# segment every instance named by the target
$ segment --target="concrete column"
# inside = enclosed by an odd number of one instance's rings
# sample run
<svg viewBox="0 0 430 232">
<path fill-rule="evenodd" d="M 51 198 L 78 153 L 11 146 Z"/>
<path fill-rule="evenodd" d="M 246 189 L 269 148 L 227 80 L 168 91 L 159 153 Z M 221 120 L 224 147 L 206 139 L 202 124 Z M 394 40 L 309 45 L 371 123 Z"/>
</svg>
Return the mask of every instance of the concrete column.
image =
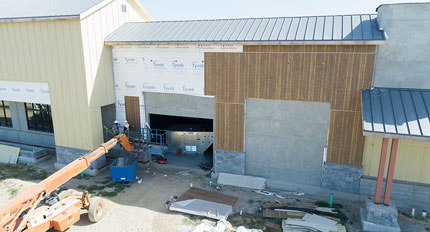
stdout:
<svg viewBox="0 0 430 232">
<path fill-rule="evenodd" d="M 394 170 L 395 166 L 396 158 L 398 147 L 398 139 L 393 139 L 390 153 L 390 158 L 388 170 L 386 185 L 385 187 L 384 202 L 385 205 L 389 205 L 390 203 L 391 190 L 392 186 L 392 182 L 394 174 Z"/>
<path fill-rule="evenodd" d="M 28 130 L 27 117 L 25 109 L 25 107 L 24 103 L 18 102 L 16 102 L 17 118 L 18 116 L 19 124 L 19 129 L 24 131 L 27 130 Z"/>
<path fill-rule="evenodd" d="M 382 147 L 380 157 L 379 166 L 377 180 L 375 195 L 374 202 L 378 204 L 381 203 L 381 197 L 383 181 L 384 174 L 385 168 L 386 157 L 388 142 L 388 138 L 383 138 L 382 145 Z"/>
</svg>

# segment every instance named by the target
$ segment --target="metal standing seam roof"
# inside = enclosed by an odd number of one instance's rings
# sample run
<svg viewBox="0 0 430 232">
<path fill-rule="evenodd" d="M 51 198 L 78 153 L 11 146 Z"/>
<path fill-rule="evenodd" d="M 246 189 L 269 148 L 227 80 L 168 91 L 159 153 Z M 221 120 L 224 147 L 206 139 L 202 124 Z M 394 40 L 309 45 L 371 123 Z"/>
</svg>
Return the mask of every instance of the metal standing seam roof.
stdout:
<svg viewBox="0 0 430 232">
<path fill-rule="evenodd" d="M 343 15 L 321 16 L 258 18 L 199 20 L 171 21 L 162 21 L 129 23 L 125 24 L 109 35 L 105 40 L 106 44 L 125 43 L 153 44 L 166 43 L 207 42 L 267 42 L 271 43 L 288 42 L 334 42 L 338 43 L 347 42 L 383 42 L 385 39 L 384 32 L 380 30 L 376 18 L 377 14 L 361 14 L 357 15 Z"/>
<path fill-rule="evenodd" d="M 424 141 L 430 141 L 430 90 L 426 89 L 409 89 L 387 88 L 376 88 L 368 90 L 362 90 L 362 103 L 363 131 L 364 135 L 373 136 Z"/>
<path fill-rule="evenodd" d="M 10 21 L 22 19 L 40 18 L 72 16 L 77 16 L 95 6 L 99 3 L 103 2 L 105 0 L 0 0 L 0 21 Z"/>
</svg>

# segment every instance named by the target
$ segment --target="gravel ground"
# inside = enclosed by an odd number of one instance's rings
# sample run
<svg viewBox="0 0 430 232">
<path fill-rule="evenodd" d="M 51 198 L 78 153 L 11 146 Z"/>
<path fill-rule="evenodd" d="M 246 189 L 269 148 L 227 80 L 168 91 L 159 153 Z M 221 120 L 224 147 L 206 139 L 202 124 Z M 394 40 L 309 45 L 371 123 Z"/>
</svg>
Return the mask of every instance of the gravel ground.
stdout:
<svg viewBox="0 0 430 232">
<path fill-rule="evenodd" d="M 204 172 L 195 169 L 188 175 L 176 175 L 177 172 L 187 170 L 183 168 L 159 165 L 154 165 L 152 170 L 144 172 L 143 166 L 138 169 L 138 176 L 143 179 L 141 183 L 133 183 L 130 187 L 124 188 L 115 187 L 110 180 L 110 174 L 108 170 L 95 177 L 74 178 L 65 184 L 61 189 L 73 189 L 80 190 L 80 188 L 92 189 L 92 195 L 105 195 L 107 212 L 104 218 L 96 224 L 89 221 L 86 211 L 82 210 L 81 220 L 70 228 L 68 232 L 91 231 L 152 231 L 156 232 L 175 231 L 182 227 L 189 227 L 199 224 L 203 219 L 179 213 L 169 212 L 164 204 L 174 196 L 179 196 L 189 188 L 191 184 L 196 187 L 212 191 L 217 191 L 208 185 L 210 178 L 206 177 Z M 305 205 L 314 204 L 318 200 L 300 196 L 287 195 L 285 199 L 281 199 L 270 196 L 265 196 L 257 194 L 248 189 L 227 186 L 223 186 L 219 193 L 235 196 L 239 198 L 233 210 L 235 221 L 246 221 L 248 227 L 261 228 L 265 220 L 257 212 L 258 207 L 263 203 L 274 203 L 278 201 L 291 205 Z M 0 167 L 0 205 L 4 204 L 13 197 L 16 193 L 38 181 L 34 180 L 28 180 L 26 172 L 22 170 L 27 167 L 19 167 L 19 174 L 15 173 L 13 168 Z M 346 225 L 348 231 L 360 231 L 359 209 L 363 205 L 359 203 L 337 201 L 342 207 L 341 211 L 348 217 Z M 403 231 L 409 231 L 413 232 L 430 231 L 430 223 L 428 219 L 422 219 L 410 218 L 405 214 L 399 213 L 399 223 Z M 28 170 L 28 172 L 45 172 L 50 173 L 54 172 L 53 164 L 55 159 Z M 242 210 L 250 220 L 236 220 L 242 216 L 237 213 Z"/>
</svg>

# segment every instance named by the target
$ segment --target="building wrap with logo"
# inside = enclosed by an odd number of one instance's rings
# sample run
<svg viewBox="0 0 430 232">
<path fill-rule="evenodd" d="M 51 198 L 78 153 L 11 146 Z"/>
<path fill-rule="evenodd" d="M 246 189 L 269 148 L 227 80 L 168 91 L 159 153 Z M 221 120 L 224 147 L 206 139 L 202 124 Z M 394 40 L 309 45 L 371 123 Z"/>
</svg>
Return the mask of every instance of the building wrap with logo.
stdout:
<svg viewBox="0 0 430 232">
<path fill-rule="evenodd" d="M 140 113 L 140 119 L 142 128 L 146 123 L 143 92 L 153 92 L 183 94 L 198 96 L 204 96 L 204 52 L 242 52 L 242 45 L 151 45 L 137 46 L 113 46 L 112 53 L 114 76 L 116 111 L 116 119 L 122 123 L 126 120 L 125 115 L 125 109 L 124 96 L 135 96 L 139 97 Z"/>
</svg>

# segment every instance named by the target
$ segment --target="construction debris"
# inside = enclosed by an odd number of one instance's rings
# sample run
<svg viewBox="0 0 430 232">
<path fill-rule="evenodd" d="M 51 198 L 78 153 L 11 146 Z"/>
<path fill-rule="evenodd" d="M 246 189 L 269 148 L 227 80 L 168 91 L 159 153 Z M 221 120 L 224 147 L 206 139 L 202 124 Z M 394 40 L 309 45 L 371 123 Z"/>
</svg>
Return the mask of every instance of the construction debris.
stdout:
<svg viewBox="0 0 430 232">
<path fill-rule="evenodd" d="M 242 187 L 254 189 L 265 189 L 266 180 L 265 178 L 249 176 L 232 174 L 224 173 L 219 173 L 218 180 L 218 184 L 224 185 L 228 185 Z"/>
<path fill-rule="evenodd" d="M 302 218 L 305 214 L 304 212 L 291 210 L 277 210 L 267 209 L 263 209 L 263 217 L 270 218 L 279 218 L 283 219 L 292 218 Z"/>
<path fill-rule="evenodd" d="M 335 221 L 313 214 L 307 214 L 301 219 L 287 219 L 282 221 L 282 225 L 284 232 L 295 231 L 313 231 L 330 232 L 345 231 L 343 226 L 340 225 Z"/>
<path fill-rule="evenodd" d="M 178 198 L 178 201 L 181 201 L 193 199 L 199 199 L 228 205 L 233 206 L 237 202 L 238 198 L 236 197 L 231 196 L 219 193 L 209 191 L 193 187 L 188 190 L 182 195 Z"/>
<path fill-rule="evenodd" d="M 278 224 L 271 222 L 268 221 L 264 223 L 264 226 L 278 230 L 282 227 Z"/>
<path fill-rule="evenodd" d="M 232 206 L 230 205 L 222 204 L 214 202 L 197 199 L 190 200 L 182 201 L 178 202 L 175 202 L 170 205 L 169 210 L 174 211 L 196 215 L 221 220 L 226 220 L 232 212 Z"/>
<path fill-rule="evenodd" d="M 302 192 L 294 192 L 282 191 L 282 193 L 288 195 L 303 196 L 306 194 Z"/>
<path fill-rule="evenodd" d="M 344 218 L 344 215 L 341 215 L 332 208 L 316 207 L 309 207 L 293 206 L 289 206 L 282 204 L 263 204 L 262 206 L 263 212 L 263 216 L 267 217 L 280 218 L 290 218 L 289 215 L 294 218 L 301 215 L 298 213 L 292 213 L 295 212 L 314 214 L 326 217 L 326 218 L 335 219 L 335 221 L 339 221 Z"/>
<path fill-rule="evenodd" d="M 254 190 L 255 193 L 267 196 L 271 196 L 275 194 L 272 192 L 267 191 L 263 190 Z"/>
</svg>

